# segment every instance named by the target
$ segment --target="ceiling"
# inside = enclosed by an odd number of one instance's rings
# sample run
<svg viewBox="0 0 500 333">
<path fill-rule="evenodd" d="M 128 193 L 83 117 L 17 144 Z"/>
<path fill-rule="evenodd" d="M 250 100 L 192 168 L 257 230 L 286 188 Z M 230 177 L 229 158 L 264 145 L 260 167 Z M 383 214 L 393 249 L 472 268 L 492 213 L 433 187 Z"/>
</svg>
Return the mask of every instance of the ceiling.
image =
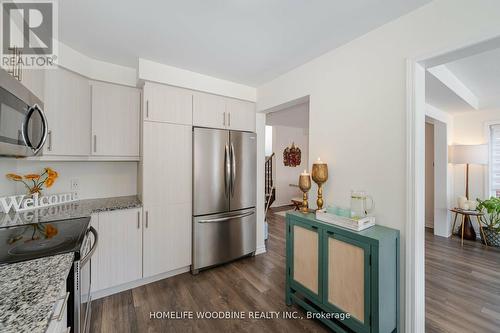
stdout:
<svg viewBox="0 0 500 333">
<path fill-rule="evenodd" d="M 59 39 L 72 48 L 96 59 L 136 68 L 138 57 L 252 86 L 258 86 L 300 65 L 369 31 L 430 2 L 430 0 L 313 0 L 185 0 L 181 1 L 163 0 L 123 1 L 99 0 L 65 0 L 59 2 Z"/>
<path fill-rule="evenodd" d="M 444 64 L 446 68 L 468 91 L 477 101 L 477 105 L 472 104 L 467 102 L 467 99 L 451 86 L 444 81 L 427 71 L 426 76 L 426 102 L 444 111 L 451 113 L 471 111 L 492 108 L 500 108 L 500 48 L 494 49 L 476 54 Z M 436 67 L 428 69 L 431 71 Z"/>
<path fill-rule="evenodd" d="M 447 64 L 448 69 L 452 71 L 458 79 L 464 83 L 479 100 L 481 107 L 500 106 L 500 48 L 469 57 Z"/>
<path fill-rule="evenodd" d="M 461 98 L 447 86 L 437 78 L 430 73 L 431 72 L 426 72 L 426 103 L 431 105 L 439 109 L 450 113 L 454 113 L 470 111 L 474 111 L 474 108 L 466 102 Z"/>
</svg>

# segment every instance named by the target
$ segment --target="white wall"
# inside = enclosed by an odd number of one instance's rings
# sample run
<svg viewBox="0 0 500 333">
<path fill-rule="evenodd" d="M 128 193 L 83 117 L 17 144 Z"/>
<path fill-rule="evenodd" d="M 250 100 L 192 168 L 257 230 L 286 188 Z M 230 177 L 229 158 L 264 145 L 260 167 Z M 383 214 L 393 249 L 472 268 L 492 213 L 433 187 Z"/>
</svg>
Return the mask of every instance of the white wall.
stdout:
<svg viewBox="0 0 500 333">
<path fill-rule="evenodd" d="M 138 79 L 161 83 L 189 89 L 207 92 L 210 93 L 255 102 L 256 100 L 256 88 L 225 80 L 186 70 L 139 58 Z"/>
<path fill-rule="evenodd" d="M 434 234 L 443 237 L 448 237 L 451 235 L 452 219 L 452 215 L 448 209 L 455 206 L 454 201 L 454 172 L 453 165 L 448 163 L 448 147 L 451 143 L 453 139 L 452 135 L 453 127 L 453 116 L 449 113 L 443 111 L 427 104 L 425 107 L 426 120 L 434 125 L 434 218 Z"/>
<path fill-rule="evenodd" d="M 16 172 L 17 168 L 16 160 L 9 158 L 0 158 L 0 196 L 5 196 L 16 192 L 16 187 L 15 183 L 6 178 L 5 174 L 9 173 Z"/>
<path fill-rule="evenodd" d="M 45 167 L 51 167 L 59 173 L 59 177 L 53 186 L 43 193 L 58 193 L 71 191 L 70 183 L 72 179 L 79 179 L 79 199 L 100 198 L 118 196 L 133 195 L 137 194 L 137 162 L 45 162 L 9 159 L 1 159 L 0 164 L 0 196 L 25 193 L 24 185 L 10 181 L 5 178 L 5 174 L 12 172 L 22 174 L 42 172 Z"/>
<path fill-rule="evenodd" d="M 270 112 L 266 114 L 266 125 L 275 126 L 282 126 L 302 128 L 309 128 L 309 102 L 308 102 L 304 103 L 285 108 L 279 111 Z"/>
<path fill-rule="evenodd" d="M 454 115 L 453 140 L 453 144 L 479 144 L 488 143 L 489 139 L 488 137 L 487 124 L 492 122 L 496 122 L 500 123 L 500 108 L 494 109 L 470 112 L 458 113 Z M 487 176 L 488 170 L 487 166 L 470 165 L 470 179 L 469 183 L 470 199 L 473 200 L 477 198 L 484 198 L 488 196 L 487 189 L 487 184 L 488 178 Z M 455 202 L 457 197 L 465 195 L 465 166 L 461 165 L 453 166 L 454 172 L 455 190 L 454 194 Z"/>
<path fill-rule="evenodd" d="M 276 200 L 273 204 L 274 207 L 286 205 L 291 205 L 291 198 L 300 198 L 302 193 L 299 188 L 290 186 L 290 184 L 298 184 L 299 174 L 305 169 L 309 170 L 308 156 L 308 151 L 309 139 L 308 130 L 304 128 L 300 128 L 284 126 L 273 126 L 273 150 L 275 153 L 275 179 L 274 183 L 276 188 Z M 301 164 L 296 167 L 288 167 L 283 164 L 283 153 L 284 149 L 290 146 L 294 142 L 301 150 Z"/>
<path fill-rule="evenodd" d="M 94 59 L 79 52 L 64 44 L 64 43 L 58 42 L 59 52 L 57 63 L 61 66 L 91 79 L 126 85 L 135 87 L 137 84 L 137 73 L 136 69 Z"/>
<path fill-rule="evenodd" d="M 451 137 L 450 133 L 452 130 L 450 123 L 446 123 L 438 120 L 434 120 L 434 234 L 443 237 L 448 237 L 451 235 L 452 221 L 452 215 L 448 209 L 455 206 L 453 202 L 454 184 L 452 165 L 448 164 L 448 146 L 451 141 Z"/>
<path fill-rule="evenodd" d="M 265 190 L 264 188 L 265 158 L 264 154 L 257 154 L 257 180 L 256 189 L 257 193 L 256 212 L 256 221 L 257 219 L 256 228 L 256 254 L 260 254 L 266 252 L 265 243 L 265 226 L 264 222 L 265 216 Z M 265 151 L 265 125 L 266 119 L 264 114 L 256 114 L 257 151 Z"/>
<path fill-rule="evenodd" d="M 426 122 L 425 127 L 425 226 L 430 228 L 434 228 L 434 125 L 430 123 Z"/>
<path fill-rule="evenodd" d="M 465 45 L 472 40 L 485 39 L 500 35 L 500 2 L 493 0 L 436 0 L 343 46 L 321 56 L 259 87 L 257 91 L 258 110 L 265 110 L 292 100 L 309 95 L 310 103 L 310 156 L 319 156 L 328 163 L 331 175 L 323 193 L 327 203 L 336 202 L 342 205 L 349 205 L 349 191 L 354 188 L 367 190 L 376 200 L 377 223 L 401 230 L 401 273 L 404 278 L 406 235 L 405 231 L 406 215 L 406 102 L 407 91 L 406 78 L 407 74 L 406 59 L 435 54 L 443 50 Z M 405 282 L 403 278 L 401 285 L 402 304 L 405 304 L 404 294 Z M 405 310 L 403 306 L 401 313 L 404 319 Z"/>
</svg>

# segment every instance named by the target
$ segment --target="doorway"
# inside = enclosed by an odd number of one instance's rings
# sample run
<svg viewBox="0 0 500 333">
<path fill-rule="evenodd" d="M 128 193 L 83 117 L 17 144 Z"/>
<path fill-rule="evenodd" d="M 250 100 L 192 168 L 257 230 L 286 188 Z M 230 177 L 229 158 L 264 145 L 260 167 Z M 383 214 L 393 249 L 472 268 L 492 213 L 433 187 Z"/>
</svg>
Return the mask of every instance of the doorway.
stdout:
<svg viewBox="0 0 500 333">
<path fill-rule="evenodd" d="M 432 114 L 447 125 L 451 124 L 443 118 L 452 118 L 453 133 L 451 141 L 449 131 L 446 135 L 450 144 L 480 145 L 485 143 L 484 127 L 487 122 L 500 115 L 500 111 L 489 111 L 481 101 L 495 101 L 489 96 L 471 93 L 478 87 L 477 82 L 468 89 L 467 84 L 455 84 L 468 75 L 473 75 L 488 62 L 480 60 L 472 72 L 465 66 L 477 57 L 500 48 L 500 37 L 464 48 L 445 52 L 430 57 L 408 60 L 408 142 L 407 242 L 406 255 L 407 305 L 409 326 L 421 331 L 495 331 L 495 316 L 499 315 L 491 306 L 497 303 L 490 297 L 491 291 L 485 290 L 500 272 L 492 263 L 500 261 L 500 251 L 484 247 L 478 240 L 472 240 L 462 246 L 456 237 L 450 238 L 452 231 L 449 209 L 456 207 L 458 194 L 463 195 L 465 175 L 465 165 L 446 164 L 447 178 L 437 167 L 436 156 L 447 156 L 448 147 L 440 154 L 435 146 L 438 139 L 436 128 L 439 122 L 433 122 L 434 169 L 430 170 L 430 152 L 423 148 L 431 139 L 428 115 Z M 475 192 L 471 198 L 482 198 L 487 181 L 487 167 L 480 165 L 474 168 L 471 185 Z M 444 104 L 439 105 L 435 99 L 432 110 L 428 110 L 428 87 L 440 88 L 432 81 L 428 80 L 430 72 L 441 84 L 447 85 L 452 94 L 441 89 L 437 95 Z M 434 196 L 434 232 L 424 232 L 432 215 L 428 195 Z M 451 177 L 451 186 L 439 187 L 437 182 Z M 436 200 L 438 196 L 445 199 L 445 205 L 439 207 Z M 438 195 L 437 188 L 447 192 L 446 196 Z M 434 181 L 434 190 L 431 194 L 428 187 Z M 446 111 L 447 106 L 452 109 L 451 116 Z M 436 218 L 439 211 L 443 214 L 443 218 Z M 477 295 L 487 295 L 483 299 Z M 500 286 L 494 282 L 495 288 Z M 445 140 L 442 135 L 439 140 Z M 478 276 L 477 271 L 483 272 Z"/>
<path fill-rule="evenodd" d="M 266 212 L 270 211 L 284 217 L 286 211 L 298 209 L 301 202 L 302 193 L 298 187 L 298 179 L 301 172 L 309 169 L 309 97 L 304 97 L 278 106 L 265 111 L 265 122 L 266 126 L 265 135 L 266 151 L 265 174 Z"/>
</svg>

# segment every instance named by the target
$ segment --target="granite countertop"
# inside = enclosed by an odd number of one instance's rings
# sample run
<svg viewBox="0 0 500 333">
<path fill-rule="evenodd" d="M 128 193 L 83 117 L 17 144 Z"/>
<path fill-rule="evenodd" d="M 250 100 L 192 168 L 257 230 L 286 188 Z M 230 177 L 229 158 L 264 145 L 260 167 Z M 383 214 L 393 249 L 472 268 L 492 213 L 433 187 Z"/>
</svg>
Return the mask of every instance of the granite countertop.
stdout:
<svg viewBox="0 0 500 333">
<path fill-rule="evenodd" d="M 23 212 L 0 213 L 0 227 L 5 227 L 17 225 L 45 222 L 75 218 L 87 217 L 94 213 L 105 211 L 109 211 L 125 209 L 142 207 L 142 203 L 136 195 L 132 196 L 114 197 L 109 198 L 81 200 L 59 205 L 50 206 Z"/>
<path fill-rule="evenodd" d="M 47 328 L 54 310 L 55 305 L 66 286 L 66 280 L 71 268 L 74 257 L 74 253 L 69 253 L 1 266 L 0 269 L 0 332 L 28 332 L 32 333 L 45 332 Z"/>
</svg>

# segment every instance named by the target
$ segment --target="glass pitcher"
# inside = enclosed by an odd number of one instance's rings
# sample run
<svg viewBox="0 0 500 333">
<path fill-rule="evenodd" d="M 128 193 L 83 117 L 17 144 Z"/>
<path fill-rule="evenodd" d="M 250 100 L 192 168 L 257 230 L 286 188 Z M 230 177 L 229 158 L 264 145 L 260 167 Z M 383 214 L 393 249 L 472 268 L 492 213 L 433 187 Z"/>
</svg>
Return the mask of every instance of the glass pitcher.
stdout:
<svg viewBox="0 0 500 333">
<path fill-rule="evenodd" d="M 351 193 L 351 216 L 355 219 L 359 219 L 367 216 L 367 214 L 373 211 L 375 205 L 372 197 L 368 195 L 365 191 L 356 191 L 352 190 Z M 367 201 L 370 201 L 369 206 L 367 205 Z"/>
</svg>

